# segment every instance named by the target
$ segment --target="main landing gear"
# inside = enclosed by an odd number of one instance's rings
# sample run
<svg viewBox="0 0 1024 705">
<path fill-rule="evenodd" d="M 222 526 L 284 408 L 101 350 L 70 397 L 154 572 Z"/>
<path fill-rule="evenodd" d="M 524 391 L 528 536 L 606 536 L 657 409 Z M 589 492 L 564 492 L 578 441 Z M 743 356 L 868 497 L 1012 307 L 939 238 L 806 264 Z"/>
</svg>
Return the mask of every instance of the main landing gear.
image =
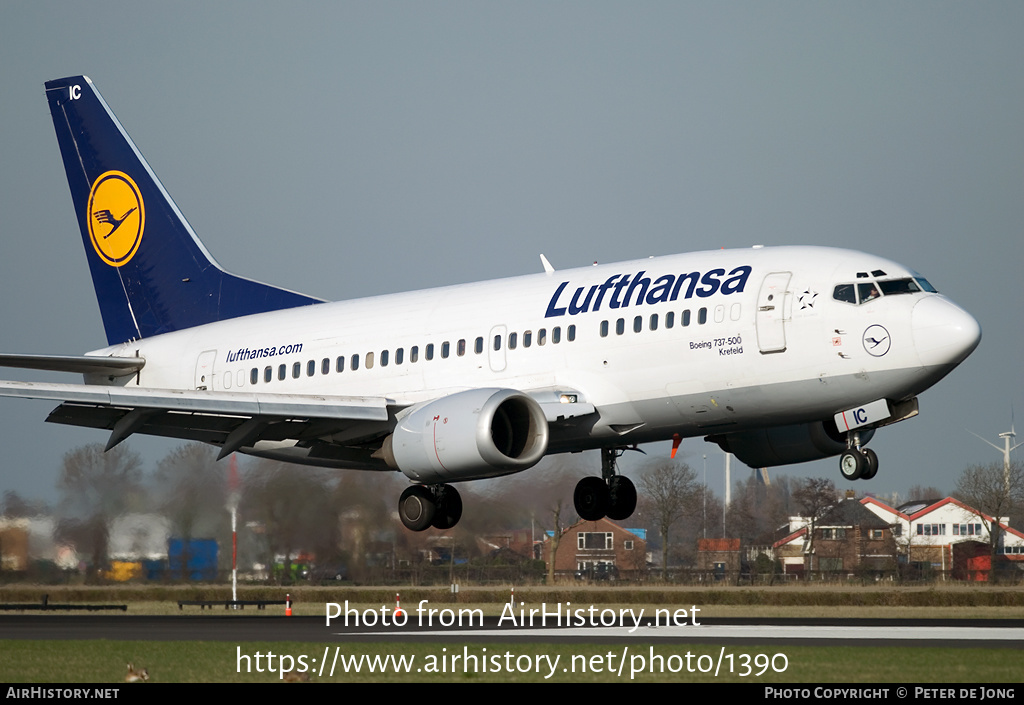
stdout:
<svg viewBox="0 0 1024 705">
<path fill-rule="evenodd" d="M 421 485 L 412 485 L 403 492 L 399 501 L 399 514 L 404 526 L 413 531 L 422 531 L 432 526 L 441 530 L 453 528 L 462 516 L 462 500 L 457 490 L 449 485 L 442 484 L 429 486 Z"/>
<path fill-rule="evenodd" d="M 635 486 L 627 477 L 616 474 L 616 458 L 623 453 L 623 449 L 601 448 L 602 466 L 602 477 L 590 476 L 581 479 L 575 488 L 574 497 L 575 509 L 580 518 L 589 521 L 596 521 L 606 516 L 614 520 L 623 520 L 631 516 L 635 509 L 637 500 Z"/>
<path fill-rule="evenodd" d="M 854 431 L 847 434 L 847 450 L 840 455 L 840 473 L 845 480 L 852 481 L 860 479 L 868 480 L 874 477 L 878 470 L 879 461 L 876 453 L 868 448 L 860 448 L 860 434 Z"/>
</svg>

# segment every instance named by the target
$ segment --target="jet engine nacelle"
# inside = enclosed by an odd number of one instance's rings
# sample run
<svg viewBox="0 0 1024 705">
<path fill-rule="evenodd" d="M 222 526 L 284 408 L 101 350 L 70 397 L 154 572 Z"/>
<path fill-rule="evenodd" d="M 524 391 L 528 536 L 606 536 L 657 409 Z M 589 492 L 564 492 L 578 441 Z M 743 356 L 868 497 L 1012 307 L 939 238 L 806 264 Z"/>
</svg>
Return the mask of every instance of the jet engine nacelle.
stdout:
<svg viewBox="0 0 1024 705">
<path fill-rule="evenodd" d="M 811 461 L 838 455 L 847 449 L 846 439 L 832 421 L 826 421 L 762 429 L 754 431 L 708 436 L 706 440 L 717 443 L 722 449 L 733 454 L 744 463 L 753 468 L 777 466 Z M 874 434 L 873 428 L 860 431 L 861 444 L 866 443 Z"/>
<path fill-rule="evenodd" d="M 525 393 L 509 389 L 485 388 L 460 392 L 412 407 L 399 421 L 392 435 L 386 439 L 383 449 L 385 461 L 416 482 L 431 484 L 493 477 L 521 471 L 533 466 L 544 456 L 548 446 L 549 431 L 545 415 L 539 404 Z"/>
</svg>

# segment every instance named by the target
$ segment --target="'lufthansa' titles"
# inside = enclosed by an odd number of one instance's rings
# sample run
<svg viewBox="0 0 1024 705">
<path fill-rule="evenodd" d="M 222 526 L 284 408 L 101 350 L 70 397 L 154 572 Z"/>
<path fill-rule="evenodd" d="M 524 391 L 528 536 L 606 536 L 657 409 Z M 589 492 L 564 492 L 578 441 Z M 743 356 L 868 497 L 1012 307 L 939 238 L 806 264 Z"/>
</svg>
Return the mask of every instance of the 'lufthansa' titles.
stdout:
<svg viewBox="0 0 1024 705">
<path fill-rule="evenodd" d="M 742 265 L 727 272 L 721 268 L 713 269 L 703 273 L 697 271 L 679 275 L 667 274 L 652 280 L 643 270 L 633 275 L 613 274 L 603 283 L 577 287 L 571 297 L 565 292 L 571 282 L 563 281 L 553 294 L 546 311 L 545 318 L 599 311 L 604 303 L 610 309 L 624 308 L 632 305 L 653 304 L 695 297 L 707 298 L 719 293 L 726 295 L 743 292 L 752 269 L 749 265 Z"/>
</svg>

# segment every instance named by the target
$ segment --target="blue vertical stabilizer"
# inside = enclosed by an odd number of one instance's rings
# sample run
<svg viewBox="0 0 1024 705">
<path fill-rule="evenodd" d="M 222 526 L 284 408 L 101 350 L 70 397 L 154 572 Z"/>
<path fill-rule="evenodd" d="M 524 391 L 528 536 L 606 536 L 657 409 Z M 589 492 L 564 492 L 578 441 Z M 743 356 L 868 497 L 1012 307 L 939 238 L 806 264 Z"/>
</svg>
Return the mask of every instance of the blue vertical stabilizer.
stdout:
<svg viewBox="0 0 1024 705">
<path fill-rule="evenodd" d="M 236 317 L 318 303 L 322 300 L 232 275 L 221 268 L 209 254 L 88 77 L 78 76 L 46 82 L 46 92 L 109 344 L 115 344 Z"/>
</svg>

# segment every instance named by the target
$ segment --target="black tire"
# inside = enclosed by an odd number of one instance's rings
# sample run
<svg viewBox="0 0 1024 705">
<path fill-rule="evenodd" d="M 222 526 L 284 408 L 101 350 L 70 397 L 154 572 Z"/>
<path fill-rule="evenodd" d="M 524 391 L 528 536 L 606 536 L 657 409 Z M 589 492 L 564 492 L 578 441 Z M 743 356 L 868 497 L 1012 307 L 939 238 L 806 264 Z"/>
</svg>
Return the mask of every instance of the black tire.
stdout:
<svg viewBox="0 0 1024 705">
<path fill-rule="evenodd" d="M 864 456 L 859 452 L 855 450 L 849 450 L 842 453 L 840 457 L 840 472 L 843 478 L 848 481 L 854 481 L 862 477 L 867 466 L 867 462 Z"/>
<path fill-rule="evenodd" d="M 436 510 L 431 525 L 437 529 L 446 530 L 454 527 L 461 517 L 463 506 L 460 494 L 455 488 L 448 485 L 442 485 L 435 490 Z"/>
<path fill-rule="evenodd" d="M 877 474 L 879 462 L 877 454 L 869 448 L 862 449 L 866 462 L 866 467 L 861 477 L 864 480 L 870 480 Z"/>
<path fill-rule="evenodd" d="M 576 511 L 580 518 L 587 521 L 597 521 L 605 516 L 609 503 L 609 490 L 603 479 L 595 476 L 590 476 L 582 479 L 578 482 L 574 492 L 574 503 Z"/>
<path fill-rule="evenodd" d="M 637 501 L 637 493 L 634 485 L 629 478 L 616 474 L 609 483 L 609 492 L 610 500 L 606 515 L 612 520 L 619 521 L 629 518 L 635 510 Z"/>
<path fill-rule="evenodd" d="M 399 513 L 402 523 L 409 529 L 413 531 L 423 531 L 431 526 L 436 512 L 436 505 L 433 493 L 424 485 L 412 485 L 402 492 L 399 502 Z"/>
</svg>

